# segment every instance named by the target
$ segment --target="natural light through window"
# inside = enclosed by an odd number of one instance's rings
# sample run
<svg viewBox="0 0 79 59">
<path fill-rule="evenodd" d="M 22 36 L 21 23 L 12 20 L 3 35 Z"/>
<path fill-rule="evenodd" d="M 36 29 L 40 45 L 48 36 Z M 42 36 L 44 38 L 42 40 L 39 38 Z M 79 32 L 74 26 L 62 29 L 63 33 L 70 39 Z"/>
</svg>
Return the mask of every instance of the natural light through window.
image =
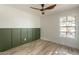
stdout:
<svg viewBox="0 0 79 59">
<path fill-rule="evenodd" d="M 75 36 L 76 30 L 75 32 L 76 28 L 76 24 L 75 20 L 76 22 L 75 17 L 71 16 L 67 16 L 65 17 L 61 17 L 60 20 L 60 37 L 66 37 L 71 38 L 75 38 Z"/>
</svg>

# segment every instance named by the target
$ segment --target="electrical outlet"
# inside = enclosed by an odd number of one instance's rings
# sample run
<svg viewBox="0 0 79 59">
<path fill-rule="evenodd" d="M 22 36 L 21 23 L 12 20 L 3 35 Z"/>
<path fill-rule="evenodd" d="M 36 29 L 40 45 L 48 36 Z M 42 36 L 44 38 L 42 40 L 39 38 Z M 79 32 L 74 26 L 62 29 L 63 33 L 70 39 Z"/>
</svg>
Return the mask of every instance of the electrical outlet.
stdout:
<svg viewBox="0 0 79 59">
<path fill-rule="evenodd" d="M 26 41 L 26 38 L 23 40 Z"/>
</svg>

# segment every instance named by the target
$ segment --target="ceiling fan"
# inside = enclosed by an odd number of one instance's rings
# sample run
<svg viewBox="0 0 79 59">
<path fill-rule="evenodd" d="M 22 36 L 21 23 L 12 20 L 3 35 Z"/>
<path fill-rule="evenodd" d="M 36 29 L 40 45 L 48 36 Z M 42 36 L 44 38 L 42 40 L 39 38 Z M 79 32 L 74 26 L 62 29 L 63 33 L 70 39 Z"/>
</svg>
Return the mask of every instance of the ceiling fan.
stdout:
<svg viewBox="0 0 79 59">
<path fill-rule="evenodd" d="M 38 10 L 42 12 L 42 16 L 43 15 L 46 13 L 43 11 L 53 9 L 56 5 L 57 4 L 53 4 L 45 8 L 45 6 L 44 8 L 45 4 L 41 4 L 42 9 L 41 7 L 41 9 L 33 7 L 30 8 L 37 10 Z"/>
</svg>

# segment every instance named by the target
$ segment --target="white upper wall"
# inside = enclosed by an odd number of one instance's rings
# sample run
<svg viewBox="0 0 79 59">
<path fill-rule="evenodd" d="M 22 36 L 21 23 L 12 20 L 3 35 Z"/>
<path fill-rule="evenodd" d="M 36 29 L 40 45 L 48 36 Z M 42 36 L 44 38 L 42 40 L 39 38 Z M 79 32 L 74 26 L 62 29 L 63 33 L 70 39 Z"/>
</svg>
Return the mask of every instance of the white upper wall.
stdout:
<svg viewBox="0 0 79 59">
<path fill-rule="evenodd" d="M 72 9 L 61 12 L 54 14 L 52 14 L 48 16 L 43 16 L 41 19 L 41 39 L 44 39 L 49 41 L 54 42 L 65 45 L 72 47 L 77 48 L 79 49 L 79 8 L 75 8 L 73 9 Z M 60 28 L 59 24 L 60 20 L 61 19 L 59 18 L 65 16 L 76 16 L 76 38 L 75 39 L 67 38 L 63 38 L 59 36 L 60 32 Z"/>
<path fill-rule="evenodd" d="M 40 17 L 32 14 L 27 11 L 27 12 L 14 8 L 4 5 L 0 5 L 0 28 L 40 28 Z"/>
</svg>

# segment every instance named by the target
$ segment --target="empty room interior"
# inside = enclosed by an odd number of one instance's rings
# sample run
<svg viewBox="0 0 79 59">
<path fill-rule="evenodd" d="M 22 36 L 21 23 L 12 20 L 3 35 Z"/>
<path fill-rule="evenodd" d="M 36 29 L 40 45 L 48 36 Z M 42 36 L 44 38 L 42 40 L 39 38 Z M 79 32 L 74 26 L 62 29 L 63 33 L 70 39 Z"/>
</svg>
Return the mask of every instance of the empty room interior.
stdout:
<svg viewBox="0 0 79 59">
<path fill-rule="evenodd" d="M 0 4 L 0 55 L 79 55 L 79 4 Z"/>
</svg>

